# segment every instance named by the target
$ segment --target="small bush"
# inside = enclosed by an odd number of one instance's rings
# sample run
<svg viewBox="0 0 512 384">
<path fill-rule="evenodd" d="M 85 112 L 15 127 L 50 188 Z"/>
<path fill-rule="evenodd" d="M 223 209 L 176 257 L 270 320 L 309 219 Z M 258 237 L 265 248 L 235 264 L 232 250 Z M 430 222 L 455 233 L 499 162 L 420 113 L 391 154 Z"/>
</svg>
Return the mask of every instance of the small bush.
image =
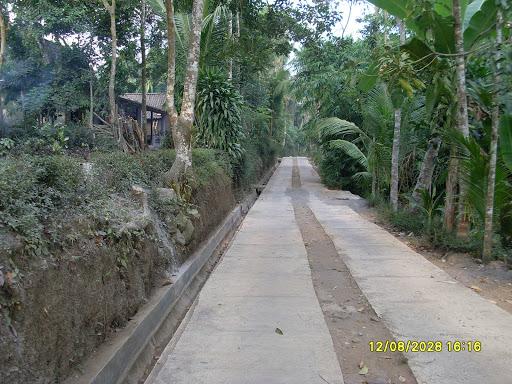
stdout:
<svg viewBox="0 0 512 384">
<path fill-rule="evenodd" d="M 229 182 L 232 177 L 232 169 L 228 157 L 224 152 L 207 149 L 193 149 L 193 167 L 195 179 L 197 186 L 203 186 L 207 184 L 217 177 L 224 178 L 225 182 Z"/>
<path fill-rule="evenodd" d="M 131 186 L 135 184 L 145 186 L 149 186 L 150 182 L 149 178 L 144 171 L 139 158 L 116 150 L 115 152 L 94 154 L 91 159 L 94 165 L 94 176 L 96 184 L 110 192 L 125 193 L 130 191 Z"/>
<path fill-rule="evenodd" d="M 143 172 L 153 185 L 157 185 L 161 177 L 164 172 L 171 168 L 175 158 L 175 151 L 171 149 L 161 149 L 156 151 L 148 151 L 140 154 L 136 156 L 140 163 L 141 168 Z"/>
<path fill-rule="evenodd" d="M 64 132 L 65 136 L 69 138 L 67 145 L 71 148 L 92 148 L 95 146 L 95 142 L 93 132 L 89 127 L 83 124 L 71 123 L 64 126 Z"/>
<path fill-rule="evenodd" d="M 201 72 L 198 84 L 196 111 L 197 134 L 196 139 L 199 145 L 210 148 L 219 149 L 225 151 L 232 159 L 238 159 L 242 156 L 243 150 L 241 143 L 244 136 L 241 119 L 241 110 L 243 103 L 242 98 L 231 82 L 227 78 L 225 74 L 217 70 L 209 69 Z"/>
<path fill-rule="evenodd" d="M 6 158 L 0 162 L 0 223 L 21 235 L 27 245 L 33 249 L 35 253 L 40 253 L 43 240 L 43 227 L 55 215 L 63 215 L 62 210 L 81 204 L 81 192 L 83 185 L 83 180 L 81 176 L 80 163 L 75 159 L 67 156 L 53 155 L 55 156 L 37 157 L 24 156 L 20 158 Z"/>
<path fill-rule="evenodd" d="M 40 170 L 38 177 L 38 183 L 42 186 L 53 189 L 63 194 L 70 194 L 77 193 L 78 190 L 83 181 L 82 173 L 79 161 L 73 157 L 61 155 L 54 155 L 52 156 L 42 157 L 34 159 L 34 163 Z"/>
<path fill-rule="evenodd" d="M 8 154 L 13 148 L 15 144 L 15 143 L 12 139 L 8 138 L 1 138 L 0 141 L 0 156 L 4 156 Z"/>
<path fill-rule="evenodd" d="M 362 195 L 368 190 L 367 183 L 358 183 L 351 177 L 357 172 L 361 171 L 360 166 L 353 160 L 340 151 L 334 150 L 327 151 L 323 151 L 320 155 L 317 155 L 317 164 L 319 169 L 319 173 L 323 183 L 329 188 L 347 190 L 355 194 Z"/>
<path fill-rule="evenodd" d="M 256 146 L 250 145 L 251 146 L 246 146 L 246 150 L 239 161 L 233 164 L 234 181 L 236 186 L 242 189 L 247 189 L 253 183 L 257 180 L 261 172 L 264 168 L 264 164 L 262 159 L 259 154 Z"/>
<path fill-rule="evenodd" d="M 44 211 L 37 208 L 48 206 L 48 202 L 44 200 L 41 195 L 38 186 L 38 175 L 42 172 L 28 158 L 16 159 L 7 158 L 0 161 L 0 210 L 2 214 L 0 216 L 0 222 L 12 230 L 28 238 L 35 238 L 41 230 L 40 217 L 44 215 Z"/>
<path fill-rule="evenodd" d="M 423 235 L 425 232 L 425 223 L 424 219 L 421 215 L 415 214 L 411 214 L 411 212 L 404 210 L 400 210 L 396 212 L 393 211 L 390 206 L 386 203 L 378 206 L 378 210 L 381 216 L 399 231 L 408 232 L 412 232 L 417 235 Z"/>
<path fill-rule="evenodd" d="M 251 138 L 246 140 L 244 144 L 245 151 L 240 159 L 232 163 L 233 171 L 233 179 L 236 187 L 245 190 L 255 183 L 262 177 L 264 172 L 272 166 L 275 162 L 278 151 L 278 147 L 277 143 L 268 137 L 263 137 L 259 138 Z"/>
<path fill-rule="evenodd" d="M 480 253 L 482 241 L 482 236 L 477 232 L 471 232 L 468 238 L 460 238 L 455 235 L 457 234 L 448 233 L 443 230 L 442 226 L 438 226 L 439 229 L 435 230 L 432 241 L 432 246 L 443 249 L 456 252 L 475 253 L 477 252 Z"/>
</svg>

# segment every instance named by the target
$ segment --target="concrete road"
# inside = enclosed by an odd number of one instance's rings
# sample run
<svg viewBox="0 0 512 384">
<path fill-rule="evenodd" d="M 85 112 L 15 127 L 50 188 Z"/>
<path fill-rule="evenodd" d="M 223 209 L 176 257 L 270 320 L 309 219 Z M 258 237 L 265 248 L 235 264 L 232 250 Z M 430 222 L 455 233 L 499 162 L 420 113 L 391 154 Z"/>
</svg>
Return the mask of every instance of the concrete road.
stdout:
<svg viewBox="0 0 512 384">
<path fill-rule="evenodd" d="M 306 252 L 299 229 L 295 221 L 291 200 L 285 192 L 291 185 L 292 159 L 285 159 L 272 177 L 263 193 L 248 214 L 230 247 L 202 290 L 194 307 L 182 327 L 182 333 L 167 347 L 147 381 L 152 384 L 324 384 L 343 384 L 343 380 L 330 335 L 314 291 Z"/>
<path fill-rule="evenodd" d="M 293 159 L 285 158 L 260 198 L 252 208 L 224 257 L 205 285 L 181 330 L 165 350 L 148 380 L 148 384 L 272 384 L 276 383 L 305 384 L 342 384 L 343 380 L 331 339 L 313 288 L 307 254 L 294 215 L 291 199 L 287 191 L 291 186 Z M 420 384 L 512 384 L 512 316 L 459 283 L 381 228 L 360 216 L 356 211 L 365 205 L 363 200 L 347 192 L 325 190 L 307 159 L 299 158 L 298 163 L 303 191 L 311 209 L 334 243 L 336 248 L 369 302 L 398 340 L 425 341 L 480 341 L 482 352 L 448 352 L 445 345 L 443 352 L 406 353 L 411 368 Z"/>
<path fill-rule="evenodd" d="M 352 275 L 374 309 L 382 318 L 397 340 L 409 341 L 441 341 L 445 343 L 444 352 L 406 353 L 411 368 L 420 384 L 512 384 L 512 315 L 455 281 L 446 273 L 412 250 L 385 230 L 361 217 L 355 210 L 361 206 L 361 199 L 347 192 L 328 191 L 322 187 L 318 176 L 306 158 L 298 160 L 303 188 L 309 191 L 309 205 L 320 223 L 333 241 L 340 255 L 349 268 Z M 446 342 L 456 342 L 480 341 L 482 348 L 480 352 L 447 352 Z"/>
</svg>

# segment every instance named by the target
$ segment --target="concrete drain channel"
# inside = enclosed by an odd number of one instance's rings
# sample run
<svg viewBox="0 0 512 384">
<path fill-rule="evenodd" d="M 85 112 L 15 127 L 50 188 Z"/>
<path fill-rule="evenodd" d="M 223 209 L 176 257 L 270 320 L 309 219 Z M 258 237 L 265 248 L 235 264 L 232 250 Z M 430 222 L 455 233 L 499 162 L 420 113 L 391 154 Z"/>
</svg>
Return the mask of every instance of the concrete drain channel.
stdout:
<svg viewBox="0 0 512 384">
<path fill-rule="evenodd" d="M 237 205 L 205 242 L 188 259 L 180 268 L 174 283 L 168 286 L 158 288 L 153 294 L 149 301 L 132 319 L 125 328 L 119 330 L 114 338 L 99 347 L 95 354 L 81 366 L 80 372 L 73 374 L 62 383 L 67 384 L 99 384 L 142 383 L 150 372 L 164 348 L 169 343 L 194 302 L 199 292 L 220 259 L 246 214 L 257 199 L 259 194 L 275 171 L 279 163 L 277 163 L 262 179 L 258 186 L 244 201 Z"/>
</svg>

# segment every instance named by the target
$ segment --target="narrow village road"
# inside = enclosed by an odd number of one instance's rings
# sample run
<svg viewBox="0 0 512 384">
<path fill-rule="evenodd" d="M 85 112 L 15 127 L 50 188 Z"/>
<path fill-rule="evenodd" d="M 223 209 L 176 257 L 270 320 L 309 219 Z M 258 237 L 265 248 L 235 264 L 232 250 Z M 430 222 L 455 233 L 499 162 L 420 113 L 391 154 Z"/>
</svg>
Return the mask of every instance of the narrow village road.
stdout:
<svg viewBox="0 0 512 384">
<path fill-rule="evenodd" d="M 173 340 L 164 352 L 147 382 L 157 384 L 296 384 L 300 383 L 317 384 L 342 384 L 343 380 L 329 332 L 314 290 L 306 251 L 299 228 L 295 221 L 292 201 L 286 191 L 291 188 L 292 172 L 292 159 L 285 159 L 270 180 L 266 188 L 248 214 L 229 248 L 203 288 L 183 327 L 183 331 L 178 340 Z"/>
<path fill-rule="evenodd" d="M 357 211 L 365 202 L 348 192 L 326 190 L 306 158 L 285 158 L 257 202 L 250 211 L 223 258 L 208 280 L 176 336 L 166 348 L 146 383 L 153 384 L 279 384 L 283 383 L 298 384 L 343 384 L 343 379 L 337 355 L 332 341 L 333 325 L 327 326 L 315 289 L 321 281 L 314 284 L 303 235 L 306 228 L 297 221 L 297 202 L 312 215 L 332 241 L 339 258 L 345 263 L 360 289 L 383 323 L 398 341 L 442 341 L 442 352 L 405 352 L 408 362 L 419 383 L 438 384 L 506 384 L 512 382 L 512 316 L 455 281 L 447 274 L 416 253 L 384 230 L 360 216 Z M 481 342 L 481 352 L 448 352 L 448 342 Z"/>
</svg>

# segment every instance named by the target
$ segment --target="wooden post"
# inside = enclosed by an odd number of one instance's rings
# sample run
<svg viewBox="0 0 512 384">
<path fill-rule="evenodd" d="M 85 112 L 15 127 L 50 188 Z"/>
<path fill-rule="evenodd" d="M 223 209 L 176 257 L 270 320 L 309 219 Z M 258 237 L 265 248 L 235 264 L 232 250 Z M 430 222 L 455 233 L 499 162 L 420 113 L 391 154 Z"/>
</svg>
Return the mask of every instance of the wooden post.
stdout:
<svg viewBox="0 0 512 384">
<path fill-rule="evenodd" d="M 153 111 L 151 111 L 150 124 L 150 145 L 154 144 L 153 143 L 153 118 L 154 114 L 153 116 Z"/>
</svg>

